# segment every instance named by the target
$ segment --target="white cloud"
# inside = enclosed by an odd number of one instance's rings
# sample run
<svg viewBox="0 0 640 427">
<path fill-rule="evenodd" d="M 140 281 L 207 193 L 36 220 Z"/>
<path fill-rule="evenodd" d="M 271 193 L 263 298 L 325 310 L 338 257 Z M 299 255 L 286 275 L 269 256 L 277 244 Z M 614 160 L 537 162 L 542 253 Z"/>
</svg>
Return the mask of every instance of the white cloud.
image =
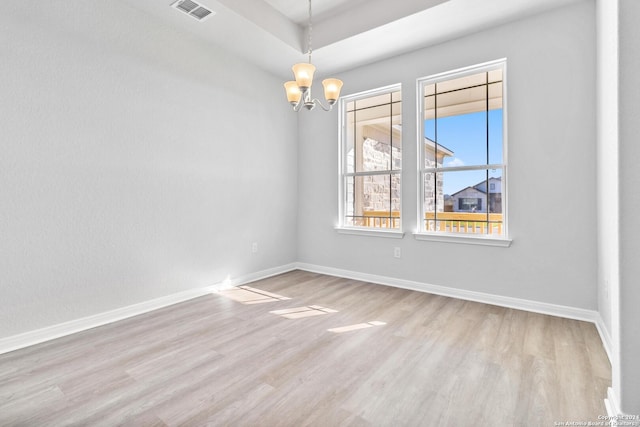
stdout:
<svg viewBox="0 0 640 427">
<path fill-rule="evenodd" d="M 456 157 L 453 158 L 445 162 L 444 166 L 451 167 L 456 167 L 463 166 L 465 165 L 464 161 Z"/>
</svg>

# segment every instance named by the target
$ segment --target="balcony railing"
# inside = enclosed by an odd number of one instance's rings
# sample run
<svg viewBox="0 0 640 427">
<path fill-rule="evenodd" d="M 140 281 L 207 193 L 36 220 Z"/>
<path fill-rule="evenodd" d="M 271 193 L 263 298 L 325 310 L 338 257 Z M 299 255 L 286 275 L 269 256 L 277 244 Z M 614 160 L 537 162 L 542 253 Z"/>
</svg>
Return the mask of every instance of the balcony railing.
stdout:
<svg viewBox="0 0 640 427">
<path fill-rule="evenodd" d="M 503 215 L 500 213 L 488 213 L 440 212 L 437 213 L 429 212 L 425 214 L 425 230 L 454 233 L 475 234 L 502 234 Z M 398 211 L 364 211 L 362 219 L 362 226 L 374 228 L 399 228 L 400 219 Z"/>
<path fill-rule="evenodd" d="M 385 228 L 398 229 L 400 226 L 400 211 L 364 211 L 362 217 L 355 217 L 353 218 L 355 225 L 364 227 L 377 228 Z"/>
</svg>

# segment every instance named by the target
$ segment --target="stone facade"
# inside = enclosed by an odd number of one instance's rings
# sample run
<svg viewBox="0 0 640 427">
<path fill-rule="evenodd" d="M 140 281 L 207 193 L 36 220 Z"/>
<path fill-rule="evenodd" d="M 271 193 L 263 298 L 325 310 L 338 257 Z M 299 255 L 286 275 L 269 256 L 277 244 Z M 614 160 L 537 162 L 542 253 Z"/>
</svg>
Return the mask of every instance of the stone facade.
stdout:
<svg viewBox="0 0 640 427">
<path fill-rule="evenodd" d="M 444 212 L 445 208 L 445 203 L 443 191 L 443 173 L 426 173 L 424 177 L 424 193 L 423 197 L 424 203 L 424 212 Z M 435 150 L 428 144 L 426 145 L 425 162 L 425 167 L 432 168 L 442 166 L 442 161 L 445 155 L 444 152 L 439 153 L 437 163 L 435 159 Z M 434 147 L 436 143 L 429 141 Z"/>
<path fill-rule="evenodd" d="M 362 188 L 362 197 L 360 201 L 361 213 L 356 212 L 353 181 L 351 179 L 346 191 L 346 216 L 358 215 L 368 211 L 399 211 L 401 204 L 401 182 L 400 173 L 395 174 L 363 176 L 352 179 L 360 180 L 355 187 Z M 389 170 L 391 159 L 393 163 L 393 171 L 401 171 L 401 150 L 396 147 L 392 147 L 387 143 L 380 142 L 372 138 L 366 138 L 363 143 L 362 150 L 362 171 L 374 171 Z M 425 174 L 424 187 L 424 206 L 425 212 L 445 212 L 445 198 L 442 190 L 443 186 L 443 173 L 438 173 Z M 426 150 L 425 167 L 435 167 L 436 163 L 433 148 L 427 145 Z M 442 167 L 442 160 L 446 153 L 439 153 L 437 165 Z M 348 154 L 348 161 L 353 164 L 354 154 L 352 150 Z"/>
<path fill-rule="evenodd" d="M 424 206 L 425 212 L 444 212 L 445 201 L 442 189 L 443 187 L 443 173 L 427 173 L 424 178 Z"/>
<path fill-rule="evenodd" d="M 390 208 L 394 211 L 400 211 L 401 183 L 400 173 L 364 176 L 349 178 L 346 190 L 346 216 L 359 216 L 368 211 L 384 211 L 389 212 Z M 388 144 L 377 141 L 371 138 L 366 138 L 363 143 L 362 150 L 362 164 L 361 171 L 378 171 L 389 170 L 391 160 L 393 160 L 393 170 L 399 172 L 401 167 L 401 150 Z M 354 193 L 354 187 L 362 188 L 362 195 L 357 202 Z M 347 155 L 351 165 L 354 161 L 354 154 L 352 150 Z M 362 225 L 357 219 L 355 225 Z M 353 179 L 357 180 L 355 187 Z M 358 201 L 359 206 L 355 207 Z"/>
<path fill-rule="evenodd" d="M 389 211 L 391 202 L 391 210 L 399 210 L 400 206 L 400 196 L 401 192 L 400 183 L 400 174 L 391 174 L 389 175 L 380 175 L 366 176 L 362 177 L 363 181 L 363 194 L 362 207 L 363 211 Z M 399 149 L 388 144 L 379 142 L 368 137 L 363 143 L 363 170 L 370 171 L 388 170 L 390 166 L 390 161 L 393 153 L 393 170 L 399 170 L 401 166 L 401 153 Z"/>
</svg>

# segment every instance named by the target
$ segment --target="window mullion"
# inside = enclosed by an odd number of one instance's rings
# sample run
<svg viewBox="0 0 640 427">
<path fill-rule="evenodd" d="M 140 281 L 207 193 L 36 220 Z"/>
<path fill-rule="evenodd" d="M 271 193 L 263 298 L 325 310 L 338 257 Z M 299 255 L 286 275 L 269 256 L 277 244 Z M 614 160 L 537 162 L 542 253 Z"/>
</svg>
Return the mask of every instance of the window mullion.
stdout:
<svg viewBox="0 0 640 427">
<path fill-rule="evenodd" d="M 434 186 L 433 184 L 434 221 L 434 225 L 437 230 L 437 210 L 438 176 L 438 171 L 437 173 L 438 165 L 438 86 L 436 82 L 434 85 L 434 168 L 435 170 L 433 174 Z M 426 227 L 426 221 L 425 224 Z"/>
<path fill-rule="evenodd" d="M 371 171 L 363 172 L 347 173 L 343 175 L 347 177 L 352 176 L 356 177 L 359 176 L 363 176 L 384 175 L 390 175 L 388 174 L 396 175 L 401 174 L 401 170 L 395 169 L 397 170 L 385 170 Z"/>
<path fill-rule="evenodd" d="M 464 171 L 478 170 L 482 170 L 489 169 L 487 170 L 498 169 L 504 169 L 504 164 L 489 164 L 487 165 L 482 165 L 462 166 L 452 167 L 424 168 L 420 170 L 424 173 L 447 172 Z"/>
<path fill-rule="evenodd" d="M 487 70 L 485 73 L 485 115 L 486 137 L 486 163 L 489 164 L 490 162 L 490 156 L 489 151 L 490 147 L 489 142 L 490 133 L 489 126 L 489 73 Z M 486 210 L 487 232 L 489 232 L 490 221 L 490 203 L 491 193 L 489 179 L 489 169 L 487 169 L 485 174 L 486 196 Z"/>
</svg>

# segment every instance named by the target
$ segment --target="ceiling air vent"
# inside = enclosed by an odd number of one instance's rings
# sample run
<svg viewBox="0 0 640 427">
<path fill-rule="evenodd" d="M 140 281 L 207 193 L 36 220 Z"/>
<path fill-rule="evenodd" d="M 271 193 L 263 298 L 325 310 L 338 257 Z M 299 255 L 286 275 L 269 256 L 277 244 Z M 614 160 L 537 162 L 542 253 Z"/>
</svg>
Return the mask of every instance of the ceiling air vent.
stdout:
<svg viewBox="0 0 640 427">
<path fill-rule="evenodd" d="M 211 16 L 215 15 L 215 12 L 204 6 L 203 5 L 191 0 L 179 0 L 171 4 L 172 7 L 181 11 L 198 20 L 198 21 L 202 21 Z"/>
</svg>

